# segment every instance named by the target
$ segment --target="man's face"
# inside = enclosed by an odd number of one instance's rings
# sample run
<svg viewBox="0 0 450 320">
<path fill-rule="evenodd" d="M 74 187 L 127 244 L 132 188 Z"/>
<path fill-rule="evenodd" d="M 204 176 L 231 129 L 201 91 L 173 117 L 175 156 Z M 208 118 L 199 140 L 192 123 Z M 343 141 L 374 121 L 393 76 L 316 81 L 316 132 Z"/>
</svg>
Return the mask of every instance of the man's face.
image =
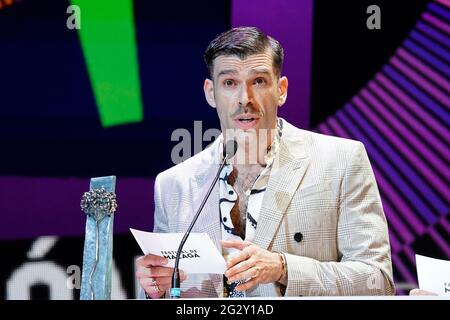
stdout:
<svg viewBox="0 0 450 320">
<path fill-rule="evenodd" d="M 252 140 L 265 131 L 260 129 L 276 129 L 277 108 L 285 103 L 287 95 L 287 78 L 283 77 L 279 79 L 273 67 L 273 58 L 269 48 L 266 52 L 248 56 L 244 61 L 236 56 L 218 56 L 214 61 L 214 69 L 213 80 L 206 79 L 204 86 L 205 95 L 209 104 L 217 110 L 221 125 L 221 129 L 224 133 L 229 129 L 236 129 Z"/>
</svg>

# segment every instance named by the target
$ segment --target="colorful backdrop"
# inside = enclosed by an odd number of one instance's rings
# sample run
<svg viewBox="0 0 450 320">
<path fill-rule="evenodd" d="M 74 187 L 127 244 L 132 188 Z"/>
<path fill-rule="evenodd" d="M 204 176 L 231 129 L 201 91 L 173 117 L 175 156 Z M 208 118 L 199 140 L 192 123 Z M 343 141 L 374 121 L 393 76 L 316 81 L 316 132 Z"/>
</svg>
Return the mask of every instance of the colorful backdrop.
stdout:
<svg viewBox="0 0 450 320">
<path fill-rule="evenodd" d="M 327 134 L 361 140 L 366 147 L 376 176 L 389 226 L 395 279 L 400 295 L 417 286 L 414 253 L 450 260 L 449 167 L 450 51 L 450 4 L 449 0 L 380 1 L 268 0 L 170 1 L 120 0 L 112 2 L 105 0 L 0 0 L 0 243 L 2 258 L 0 269 L 0 299 L 78 299 L 80 290 L 66 288 L 69 266 L 81 266 L 85 218 L 79 206 L 82 193 L 88 190 L 90 176 L 116 175 L 119 208 L 115 220 L 113 283 L 113 298 L 134 298 L 136 291 L 133 263 L 140 250 L 128 231 L 129 227 L 151 230 L 153 225 L 153 182 L 157 173 L 172 166 L 171 151 L 180 142 L 171 135 L 177 129 L 185 129 L 193 135 L 191 153 L 209 144 L 200 137 L 207 129 L 220 127 L 215 112 L 204 100 L 202 85 L 207 73 L 202 56 L 210 40 L 232 26 L 255 25 L 279 40 L 285 49 L 286 58 L 283 72 L 290 80 L 288 103 L 280 110 L 281 116 L 300 127 Z M 374 4 L 381 8 L 381 29 L 369 30 L 366 25 L 368 6 Z M 80 7 L 80 29 L 67 27 L 73 13 L 71 5 Z M 196 128 L 194 121 L 201 121 L 201 129 Z"/>
</svg>

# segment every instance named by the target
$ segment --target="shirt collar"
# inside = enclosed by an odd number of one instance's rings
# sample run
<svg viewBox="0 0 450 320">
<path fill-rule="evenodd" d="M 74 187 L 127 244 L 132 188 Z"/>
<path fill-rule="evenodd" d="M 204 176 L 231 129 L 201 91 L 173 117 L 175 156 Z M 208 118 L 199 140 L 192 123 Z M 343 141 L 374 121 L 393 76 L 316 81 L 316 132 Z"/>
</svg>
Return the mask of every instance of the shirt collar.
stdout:
<svg viewBox="0 0 450 320">
<path fill-rule="evenodd" d="M 277 120 L 277 125 L 276 132 L 273 138 L 271 145 L 267 148 L 267 152 L 264 158 L 266 165 L 267 166 L 271 166 L 278 152 L 281 138 L 283 125 L 282 121 L 279 117 Z"/>
</svg>

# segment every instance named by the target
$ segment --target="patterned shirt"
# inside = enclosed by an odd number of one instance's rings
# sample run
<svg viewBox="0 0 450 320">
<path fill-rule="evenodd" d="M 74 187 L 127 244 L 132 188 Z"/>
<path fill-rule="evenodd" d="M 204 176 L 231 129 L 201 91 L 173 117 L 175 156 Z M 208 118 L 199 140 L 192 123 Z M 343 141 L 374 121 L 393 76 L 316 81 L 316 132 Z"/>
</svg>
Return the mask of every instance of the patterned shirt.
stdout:
<svg viewBox="0 0 450 320">
<path fill-rule="evenodd" d="M 276 133 L 265 157 L 265 167 L 257 177 L 252 187 L 245 192 L 248 197 L 247 210 L 245 214 L 245 240 L 250 242 L 254 239 L 261 207 L 269 178 L 272 165 L 279 147 L 279 143 L 282 132 L 282 120 L 278 118 Z M 232 164 L 227 163 L 220 174 L 219 185 L 220 200 L 219 202 L 222 231 L 222 240 L 242 240 L 237 229 L 234 227 L 231 216 L 231 212 L 234 206 L 237 205 L 238 196 L 235 190 L 228 180 L 234 169 Z M 240 292 L 235 290 L 235 286 L 246 281 L 233 282 L 229 285 L 224 275 L 224 296 L 235 297 L 245 297 L 245 292 Z M 227 249 L 223 248 L 223 254 L 225 259 L 230 255 L 237 253 L 238 249 Z"/>
</svg>

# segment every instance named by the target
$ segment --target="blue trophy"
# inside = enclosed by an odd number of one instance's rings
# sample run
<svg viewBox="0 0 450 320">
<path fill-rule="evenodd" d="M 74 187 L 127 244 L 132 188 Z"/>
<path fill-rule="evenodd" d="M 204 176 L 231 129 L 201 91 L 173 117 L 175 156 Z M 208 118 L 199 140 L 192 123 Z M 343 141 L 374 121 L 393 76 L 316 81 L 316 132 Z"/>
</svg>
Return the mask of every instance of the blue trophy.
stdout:
<svg viewBox="0 0 450 320">
<path fill-rule="evenodd" d="M 90 182 L 90 191 L 83 194 L 81 202 L 81 209 L 87 214 L 83 259 L 82 280 L 80 298 L 82 300 L 109 300 L 111 296 L 112 264 L 113 236 L 113 227 L 114 213 L 117 207 L 115 191 L 116 177 L 113 176 L 92 178 Z"/>
</svg>

